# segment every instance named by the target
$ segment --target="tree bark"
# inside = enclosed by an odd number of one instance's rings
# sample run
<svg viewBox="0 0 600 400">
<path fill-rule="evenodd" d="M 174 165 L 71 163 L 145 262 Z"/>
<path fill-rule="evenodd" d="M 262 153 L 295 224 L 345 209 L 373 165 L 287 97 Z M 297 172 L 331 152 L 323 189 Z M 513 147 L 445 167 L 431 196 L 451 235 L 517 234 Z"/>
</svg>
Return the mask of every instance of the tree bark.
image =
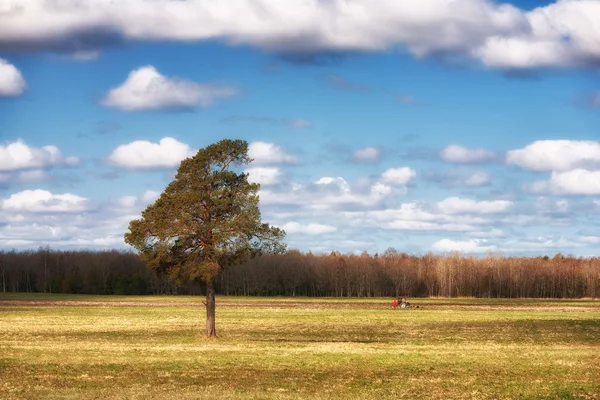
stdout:
<svg viewBox="0 0 600 400">
<path fill-rule="evenodd" d="M 215 292 L 212 280 L 211 282 L 206 282 L 206 287 L 207 291 L 206 296 L 206 333 L 207 337 L 216 337 L 215 314 Z"/>
</svg>

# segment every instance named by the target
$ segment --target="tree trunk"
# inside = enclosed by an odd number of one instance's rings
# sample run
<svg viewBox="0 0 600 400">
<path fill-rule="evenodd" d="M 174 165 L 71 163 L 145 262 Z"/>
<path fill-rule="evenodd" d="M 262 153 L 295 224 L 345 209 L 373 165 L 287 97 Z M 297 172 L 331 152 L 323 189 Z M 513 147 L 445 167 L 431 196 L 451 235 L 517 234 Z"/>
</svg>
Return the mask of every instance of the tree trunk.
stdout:
<svg viewBox="0 0 600 400">
<path fill-rule="evenodd" d="M 207 337 L 216 337 L 215 316 L 215 292 L 212 280 L 211 282 L 206 282 L 206 287 L 207 291 L 206 296 L 206 333 Z"/>
</svg>

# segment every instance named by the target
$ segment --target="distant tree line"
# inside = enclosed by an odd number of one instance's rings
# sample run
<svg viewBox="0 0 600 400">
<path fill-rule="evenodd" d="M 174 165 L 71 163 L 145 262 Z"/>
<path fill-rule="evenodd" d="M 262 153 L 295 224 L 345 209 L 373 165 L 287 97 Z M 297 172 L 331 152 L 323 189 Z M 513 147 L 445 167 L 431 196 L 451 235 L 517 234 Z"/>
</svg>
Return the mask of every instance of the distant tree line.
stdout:
<svg viewBox="0 0 600 400">
<path fill-rule="evenodd" d="M 217 294 L 255 296 L 366 297 L 404 296 L 417 297 L 463 297 L 532 298 L 600 298 L 600 258 L 579 258 L 558 254 L 553 257 L 506 257 L 495 255 L 481 257 L 458 255 L 410 255 L 389 249 L 381 255 L 348 255 L 335 252 L 319 255 L 292 250 L 280 255 L 265 255 L 225 270 L 217 278 L 215 288 Z M 44 247 L 34 251 L 0 251 L 0 292 L 78 293 L 96 294 L 204 294 L 204 287 L 199 284 L 180 284 L 147 268 L 136 253 L 115 250 L 105 251 L 59 251 Z"/>
<path fill-rule="evenodd" d="M 43 247 L 35 251 L 0 251 L 0 291 L 7 292 L 73 293 L 98 294 L 147 294 L 158 293 L 165 290 L 170 284 L 161 280 L 143 264 L 138 255 L 132 252 L 124 252 L 115 250 L 107 251 L 60 251 L 52 250 L 48 247 Z"/>
</svg>

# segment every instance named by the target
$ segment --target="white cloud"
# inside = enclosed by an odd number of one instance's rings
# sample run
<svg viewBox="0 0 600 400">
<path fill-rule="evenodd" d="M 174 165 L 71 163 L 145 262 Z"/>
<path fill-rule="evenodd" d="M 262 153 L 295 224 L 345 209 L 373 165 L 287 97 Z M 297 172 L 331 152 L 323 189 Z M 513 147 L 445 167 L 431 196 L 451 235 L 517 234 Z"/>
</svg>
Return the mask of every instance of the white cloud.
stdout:
<svg viewBox="0 0 600 400">
<path fill-rule="evenodd" d="M 557 140 L 541 140 L 536 141 L 521 149 L 512 150 L 507 153 L 506 162 L 527 169 L 537 171 L 566 171 L 578 168 L 583 168 L 591 166 L 600 166 L 600 143 L 595 141 Z"/>
<path fill-rule="evenodd" d="M 299 184 L 293 184 L 289 187 L 276 190 L 270 189 L 262 189 L 260 193 L 261 204 L 268 206 L 293 206 L 308 210 L 321 212 L 338 210 L 376 207 L 389 198 L 401 196 L 405 193 L 405 188 L 392 187 L 379 182 L 371 183 L 366 185 L 352 186 L 343 177 L 323 177 L 313 182 L 305 185 Z"/>
<path fill-rule="evenodd" d="M 310 249 L 339 250 L 352 252 L 358 250 L 381 251 L 388 246 L 397 246 L 406 251 L 460 251 L 470 253 L 493 251 L 505 251 L 509 253 L 534 252 L 555 250 L 592 248 L 594 239 L 583 236 L 575 241 L 559 239 L 549 236 L 539 240 L 529 239 L 521 241 L 515 228 L 524 226 L 533 231 L 538 227 L 549 228 L 548 219 L 559 218 L 547 213 L 580 213 L 590 225 L 596 222 L 583 210 L 578 210 L 578 204 L 550 198 L 548 204 L 538 201 L 523 208 L 521 203 L 516 207 L 509 202 L 495 201 L 482 202 L 461 198 L 445 199 L 439 202 L 412 201 L 400 203 L 397 189 L 370 178 L 349 183 L 346 179 L 334 175 L 314 180 L 304 185 L 281 179 L 278 185 L 261 190 L 261 210 L 265 219 L 286 230 L 290 235 L 289 245 L 305 250 Z M 161 194 L 155 191 L 120 197 L 104 203 L 93 202 L 73 194 L 55 194 L 43 191 L 24 191 L 0 200 L 0 246 L 35 247 L 42 243 L 57 247 L 124 247 L 123 236 L 131 219 L 139 217 L 139 212 Z M 439 236 L 431 241 L 419 233 L 406 239 L 407 231 Z M 365 241 L 347 241 L 348 237 L 361 238 Z M 594 231 L 577 234 L 593 237 Z"/>
<path fill-rule="evenodd" d="M 503 200 L 481 201 L 477 201 L 470 199 L 451 197 L 441 201 L 436 204 L 438 209 L 443 213 L 452 214 L 472 213 L 479 214 L 488 214 L 505 212 L 510 209 L 514 205 L 512 201 Z"/>
<path fill-rule="evenodd" d="M 134 196 L 128 195 L 122 197 L 117 200 L 117 204 L 121 207 L 127 208 L 131 208 L 134 207 L 138 199 Z"/>
<path fill-rule="evenodd" d="M 556 66 L 561 67 L 574 66 L 577 61 L 572 49 L 567 43 L 554 40 L 540 40 L 536 38 L 507 37 L 492 37 L 487 40 L 484 46 L 474 51 L 475 55 L 487 66 L 507 69 L 512 68 L 518 68 L 523 69 L 541 67 L 552 67 Z"/>
<path fill-rule="evenodd" d="M 491 178 L 489 174 L 485 172 L 475 172 L 469 176 L 464 180 L 464 184 L 467 186 L 481 186 L 486 184 L 490 182 Z"/>
<path fill-rule="evenodd" d="M 402 167 L 400 168 L 391 168 L 385 171 L 381 176 L 381 182 L 385 184 L 396 186 L 402 186 L 407 184 L 416 176 L 416 172 L 412 169 L 407 167 Z"/>
<path fill-rule="evenodd" d="M 381 156 L 381 150 L 377 148 L 369 146 L 355 151 L 351 156 L 351 160 L 355 162 L 374 162 L 379 160 Z"/>
<path fill-rule="evenodd" d="M 346 180 L 344 178 L 340 177 L 323 177 L 321 178 L 314 183 L 317 185 L 330 185 L 339 188 L 340 192 L 345 193 L 349 193 L 351 192 L 350 187 Z"/>
<path fill-rule="evenodd" d="M 39 189 L 35 190 L 27 190 L 13 194 L 0 202 L 0 209 L 10 212 L 26 212 L 45 213 L 64 212 L 73 213 L 85 211 L 89 208 L 89 203 L 88 199 L 70 193 L 60 194 L 54 194 L 48 191 Z"/>
<path fill-rule="evenodd" d="M 506 234 L 503 230 L 495 228 L 489 229 L 483 225 L 482 230 L 469 232 L 468 233 L 470 236 L 481 239 L 484 238 L 500 238 L 506 236 Z"/>
<path fill-rule="evenodd" d="M 388 208 L 380 210 L 374 209 L 363 211 L 351 211 L 342 213 L 344 219 L 350 221 L 353 226 L 364 228 L 369 227 L 374 227 L 387 230 L 432 231 L 443 231 L 464 232 L 476 230 L 478 225 L 487 224 L 491 222 L 489 219 L 476 216 L 440 213 L 439 210 L 428 210 L 427 204 L 420 202 L 402 203 L 398 208 Z"/>
<path fill-rule="evenodd" d="M 404 168 L 389 169 L 377 178 L 370 177 L 350 183 L 340 176 L 325 176 L 307 184 L 302 184 L 287 182 L 285 187 L 262 189 L 260 193 L 261 203 L 268 207 L 276 206 L 301 208 L 310 212 L 334 212 L 348 210 L 362 210 L 381 207 L 389 203 L 396 203 L 400 197 L 405 195 L 407 191 L 406 185 L 415 176 L 415 172 L 409 168 Z"/>
<path fill-rule="evenodd" d="M 383 183 L 377 182 L 372 186 L 370 191 L 373 197 L 378 198 L 384 197 L 392 193 L 393 189 L 392 187 Z"/>
<path fill-rule="evenodd" d="M 521 238 L 518 240 L 507 240 L 500 245 L 502 251 L 514 253 L 517 252 L 535 252 L 535 255 L 540 255 L 540 252 L 555 252 L 561 249 L 566 253 L 570 253 L 573 249 L 585 247 L 590 244 L 581 241 L 577 241 L 561 236 L 556 237 L 552 236 L 540 236 L 536 237 L 529 237 Z"/>
<path fill-rule="evenodd" d="M 279 183 L 281 173 L 278 168 L 270 167 L 254 167 L 252 168 L 247 168 L 244 172 L 249 174 L 248 178 L 249 182 L 258 183 L 261 185 L 273 185 Z"/>
<path fill-rule="evenodd" d="M 494 160 L 496 156 L 494 152 L 480 148 L 476 149 L 471 149 L 457 145 L 449 145 L 439 153 L 441 159 L 446 162 L 453 163 L 479 163 L 488 162 Z"/>
<path fill-rule="evenodd" d="M 60 151 L 56 146 L 50 145 L 39 148 L 30 147 L 20 140 L 4 145 L 0 145 L 0 171 L 14 171 L 22 169 L 37 168 L 44 168 L 58 166 L 73 166 L 80 163 L 79 157 L 63 157 Z"/>
<path fill-rule="evenodd" d="M 548 198 L 541 196 L 536 199 L 534 205 L 535 208 L 538 212 L 554 214 L 560 213 L 564 214 L 570 212 L 570 203 L 566 200 L 556 200 Z"/>
<path fill-rule="evenodd" d="M 592 65 L 600 59 L 600 32 L 597 28 L 600 24 L 600 2 L 593 0 L 561 0 L 543 7 L 539 7 L 526 14 L 528 22 L 529 29 L 519 34 L 489 36 L 484 45 L 474 51 L 474 55 L 482 60 L 485 65 L 493 67 L 509 68 L 567 67 Z"/>
<path fill-rule="evenodd" d="M 107 163 L 116 166 L 134 169 L 155 168 L 168 168 L 177 167 L 183 159 L 193 156 L 196 152 L 186 144 L 182 143 L 171 137 L 164 137 L 157 143 L 153 143 L 148 141 L 142 140 L 135 141 L 128 144 L 118 146 L 106 159 Z"/>
<path fill-rule="evenodd" d="M 59 4 L 37 0 L 32 0 L 24 4 L 5 4 L 0 20 L 4 39 L 0 44 L 6 48 L 20 44 L 23 49 L 58 48 L 82 51 L 110 41 L 115 35 L 130 40 L 175 40 L 182 41 L 223 39 L 230 44 L 253 45 L 267 50 L 304 52 L 337 50 L 380 51 L 405 44 L 413 54 L 421 55 L 444 51 L 462 51 L 482 44 L 487 37 L 513 34 L 528 30 L 528 22 L 523 12 L 509 5 L 497 5 L 481 0 L 458 0 L 451 2 L 440 0 L 425 0 L 418 2 L 401 2 L 390 0 L 367 1 L 359 0 L 350 3 L 338 0 L 328 2 L 291 0 L 284 3 L 274 0 L 263 0 L 259 6 L 248 0 L 236 0 L 227 4 L 209 1 L 177 1 L 157 0 L 150 3 L 140 0 L 131 0 L 123 4 L 104 0 L 91 0 L 84 3 L 74 0 L 64 0 Z M 103 36 L 97 32 L 111 32 Z"/>
<path fill-rule="evenodd" d="M 234 88 L 205 84 L 200 84 L 184 79 L 167 77 L 161 74 L 152 66 L 146 66 L 132 71 L 125 82 L 121 86 L 111 89 L 102 100 L 102 105 L 119 108 L 125 111 L 131 111 L 187 108 L 198 106 L 203 107 L 211 105 L 217 98 L 233 96 L 238 93 Z"/>
<path fill-rule="evenodd" d="M 18 175 L 18 180 L 22 182 L 42 182 L 47 181 L 51 178 L 45 173 L 47 172 L 40 170 L 34 170 L 30 171 L 26 171 L 22 172 Z"/>
<path fill-rule="evenodd" d="M 56 194 L 42 190 L 33 190 L 16 193 L 5 199 L 0 199 L 0 247 L 10 247 L 33 248 L 45 243 L 55 248 L 91 247 L 98 248 L 125 248 L 123 236 L 131 219 L 139 218 L 141 210 L 158 197 L 159 193 L 149 190 L 138 196 L 124 196 L 113 201 L 92 204 L 88 199 L 70 193 Z"/>
<path fill-rule="evenodd" d="M 436 242 L 432 245 L 432 249 L 436 251 L 447 252 L 481 253 L 484 252 L 496 251 L 497 247 L 494 245 L 486 245 L 487 241 L 486 239 L 472 239 L 464 241 L 459 241 L 445 238 Z"/>
<path fill-rule="evenodd" d="M 302 224 L 295 222 L 288 222 L 280 226 L 289 234 L 300 234 L 317 235 L 327 233 L 336 232 L 337 228 L 333 226 L 316 223 Z"/>
<path fill-rule="evenodd" d="M 140 202 L 141 200 L 142 204 L 147 205 L 154 202 L 159 198 L 161 193 L 156 191 L 148 190 L 143 193 L 143 194 L 140 198 Z"/>
<path fill-rule="evenodd" d="M 598 236 L 580 236 L 579 235 L 578 240 L 584 243 L 594 244 L 595 245 L 600 244 L 600 237 Z"/>
<path fill-rule="evenodd" d="M 473 56 L 480 59 L 484 65 L 491 67 L 506 68 L 574 67 L 595 65 L 600 58 L 600 33 L 598 29 L 600 22 L 600 2 L 593 0 L 561 0 L 543 7 L 539 7 L 526 14 L 529 29 L 518 34 L 489 36 L 486 40 L 485 44 L 473 50 Z"/>
<path fill-rule="evenodd" d="M 576 169 L 566 172 L 553 172 L 549 181 L 537 181 L 526 187 L 531 191 L 537 193 L 565 194 L 572 195 L 600 195 L 600 171 L 590 171 L 583 169 Z"/>
<path fill-rule="evenodd" d="M 506 68 L 525 68 L 551 66 L 591 66 L 600 59 L 600 3 L 595 0 L 561 0 L 527 12 L 511 5 L 482 0 L 431 0 L 409 1 L 385 0 L 326 1 L 314 0 L 262 0 L 259 4 L 251 0 L 233 0 L 226 3 L 205 0 L 187 1 L 155 0 L 151 2 L 140 0 L 117 2 L 106 0 L 64 0 L 57 2 L 32 0 L 25 2 L 5 2 L 0 5 L 0 50 L 41 50 L 87 52 L 122 41 L 162 40 L 183 41 L 220 40 L 232 45 L 249 45 L 276 52 L 308 53 L 344 51 L 376 52 L 405 47 L 417 57 L 433 54 L 457 54 L 473 57 L 488 66 Z"/>
<path fill-rule="evenodd" d="M 256 142 L 252 142 L 249 146 L 248 153 L 249 157 L 253 159 L 255 164 L 295 164 L 299 162 L 297 157 L 288 153 L 279 146 L 272 143 L 258 141 Z"/>
<path fill-rule="evenodd" d="M 22 74 L 15 66 L 0 57 L 0 97 L 13 97 L 21 95 L 27 87 L 26 82 Z"/>
<path fill-rule="evenodd" d="M 150 190 L 146 190 L 142 195 L 138 197 L 130 195 L 124 196 L 120 198 L 116 201 L 116 204 L 120 210 L 130 212 L 134 212 L 141 209 L 154 202 L 160 197 L 160 192 Z"/>
</svg>

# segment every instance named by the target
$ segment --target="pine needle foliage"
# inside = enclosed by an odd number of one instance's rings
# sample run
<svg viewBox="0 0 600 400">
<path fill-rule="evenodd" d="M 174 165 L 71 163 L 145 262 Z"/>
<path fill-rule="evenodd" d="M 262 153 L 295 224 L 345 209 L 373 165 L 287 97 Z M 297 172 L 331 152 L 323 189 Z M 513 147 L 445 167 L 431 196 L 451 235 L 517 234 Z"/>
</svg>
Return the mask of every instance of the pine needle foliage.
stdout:
<svg viewBox="0 0 600 400">
<path fill-rule="evenodd" d="M 129 231 L 125 235 L 125 241 L 137 249 L 146 264 L 157 271 L 166 273 L 180 283 L 190 282 L 204 282 L 207 288 L 207 336 L 215 336 L 214 321 L 214 282 L 223 269 L 264 253 L 283 253 L 286 245 L 281 242 L 286 232 L 262 222 L 259 206 L 259 184 L 248 182 L 248 173 L 236 172 L 236 168 L 249 164 L 252 160 L 248 155 L 248 145 L 247 141 L 226 139 L 199 150 L 195 156 L 183 160 L 174 179 L 157 200 L 143 211 L 142 218 L 131 221 Z"/>
</svg>

